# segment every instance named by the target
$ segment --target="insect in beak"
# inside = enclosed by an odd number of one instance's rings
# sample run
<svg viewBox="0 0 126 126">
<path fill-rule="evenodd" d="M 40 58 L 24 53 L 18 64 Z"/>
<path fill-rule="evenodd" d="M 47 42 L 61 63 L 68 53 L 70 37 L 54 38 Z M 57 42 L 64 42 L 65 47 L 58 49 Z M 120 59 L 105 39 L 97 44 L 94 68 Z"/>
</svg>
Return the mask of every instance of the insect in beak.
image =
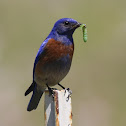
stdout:
<svg viewBox="0 0 126 126">
<path fill-rule="evenodd" d="M 83 32 L 83 38 L 84 42 L 87 42 L 87 29 L 86 24 L 81 24 L 80 26 Z"/>
</svg>

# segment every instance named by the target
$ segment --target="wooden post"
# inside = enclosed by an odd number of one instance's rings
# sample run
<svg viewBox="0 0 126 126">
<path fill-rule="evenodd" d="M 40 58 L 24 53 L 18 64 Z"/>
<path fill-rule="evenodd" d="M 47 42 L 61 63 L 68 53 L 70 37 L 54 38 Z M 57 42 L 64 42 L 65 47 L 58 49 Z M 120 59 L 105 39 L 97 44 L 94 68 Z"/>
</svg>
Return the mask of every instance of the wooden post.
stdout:
<svg viewBox="0 0 126 126">
<path fill-rule="evenodd" d="M 48 91 L 45 92 L 45 126 L 72 126 L 72 110 L 71 101 L 70 92 L 68 90 L 64 90 L 58 91 L 60 90 L 54 90 L 54 99 L 51 94 L 50 96 Z"/>
</svg>

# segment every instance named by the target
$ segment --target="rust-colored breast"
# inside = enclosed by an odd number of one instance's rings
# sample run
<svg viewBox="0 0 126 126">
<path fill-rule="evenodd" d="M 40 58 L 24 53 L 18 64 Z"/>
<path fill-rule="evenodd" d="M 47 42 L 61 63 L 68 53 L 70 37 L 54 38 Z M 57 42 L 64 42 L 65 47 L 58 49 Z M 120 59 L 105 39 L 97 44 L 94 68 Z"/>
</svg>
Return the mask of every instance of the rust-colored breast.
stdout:
<svg viewBox="0 0 126 126">
<path fill-rule="evenodd" d="M 35 73 L 40 75 L 41 74 L 41 70 L 40 69 L 43 65 L 47 63 L 52 62 L 59 59 L 60 58 L 65 57 L 63 56 L 69 55 L 71 60 L 72 60 L 72 58 L 74 50 L 74 45 L 65 45 L 62 43 L 58 41 L 56 41 L 53 39 L 49 39 L 49 40 L 45 47 L 44 46 L 44 50 L 43 54 L 39 57 L 41 57 L 37 64 L 36 63 Z"/>
<path fill-rule="evenodd" d="M 64 43 L 62 43 L 58 41 L 53 40 L 55 39 L 50 39 L 46 45 L 44 49 L 46 50 L 46 54 L 43 60 L 44 62 L 48 61 L 52 61 L 60 58 L 64 56 L 69 55 L 71 59 L 72 59 L 74 48 L 74 46 L 72 45 L 67 45 L 69 46 L 62 44 Z"/>
</svg>

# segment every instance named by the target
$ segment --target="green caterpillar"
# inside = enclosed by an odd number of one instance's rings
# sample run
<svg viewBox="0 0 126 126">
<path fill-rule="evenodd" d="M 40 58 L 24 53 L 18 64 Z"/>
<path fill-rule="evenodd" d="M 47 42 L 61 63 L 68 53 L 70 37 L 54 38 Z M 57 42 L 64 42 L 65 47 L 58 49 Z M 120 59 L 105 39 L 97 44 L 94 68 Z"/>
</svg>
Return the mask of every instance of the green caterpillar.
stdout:
<svg viewBox="0 0 126 126">
<path fill-rule="evenodd" d="M 83 34 L 83 38 L 84 42 L 87 42 L 87 29 L 86 24 L 82 24 L 80 27 L 82 28 Z"/>
</svg>

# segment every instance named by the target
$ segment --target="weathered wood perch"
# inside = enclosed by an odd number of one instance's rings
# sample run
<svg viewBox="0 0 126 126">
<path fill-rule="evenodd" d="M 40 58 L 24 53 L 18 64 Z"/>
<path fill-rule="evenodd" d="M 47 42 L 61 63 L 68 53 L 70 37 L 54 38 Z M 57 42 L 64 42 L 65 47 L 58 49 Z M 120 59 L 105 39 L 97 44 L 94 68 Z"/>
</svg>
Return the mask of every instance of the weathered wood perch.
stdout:
<svg viewBox="0 0 126 126">
<path fill-rule="evenodd" d="M 60 90 L 54 90 L 54 99 L 51 94 L 50 96 L 48 91 L 45 92 L 45 126 L 72 126 L 72 112 L 71 97 L 68 96 L 70 96 L 70 92 L 68 90 L 64 90 L 58 91 Z"/>
</svg>

